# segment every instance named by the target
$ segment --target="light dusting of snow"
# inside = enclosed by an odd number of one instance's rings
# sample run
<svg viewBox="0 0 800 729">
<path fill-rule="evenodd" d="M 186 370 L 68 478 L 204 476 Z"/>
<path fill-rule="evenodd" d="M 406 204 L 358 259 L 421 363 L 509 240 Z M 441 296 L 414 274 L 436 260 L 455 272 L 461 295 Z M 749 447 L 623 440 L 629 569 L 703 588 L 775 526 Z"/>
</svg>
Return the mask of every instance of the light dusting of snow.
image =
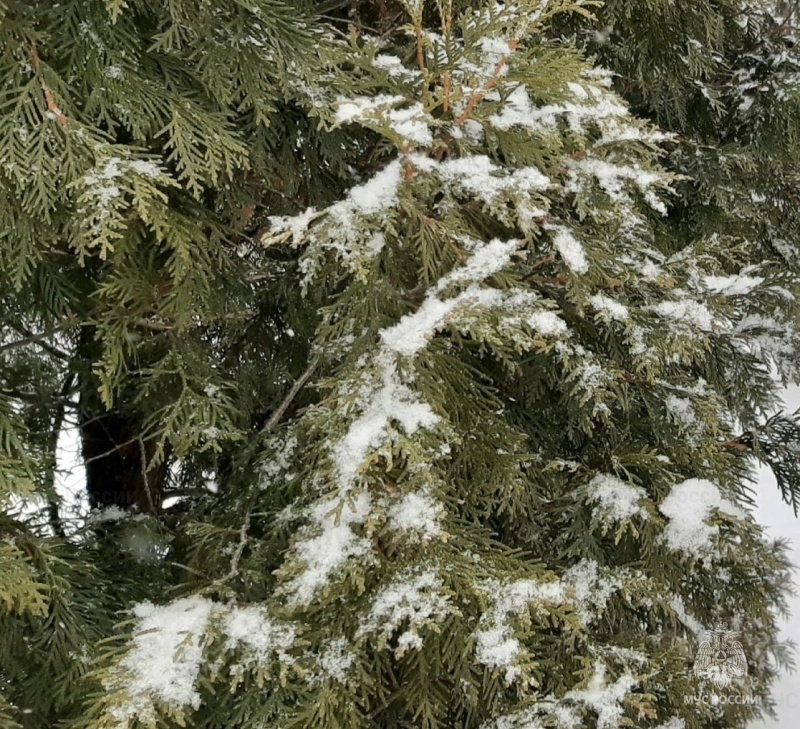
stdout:
<svg viewBox="0 0 800 729">
<path fill-rule="evenodd" d="M 297 446 L 297 438 L 292 435 L 274 436 L 266 441 L 264 449 L 270 456 L 263 460 L 260 469 L 263 479 L 261 488 L 270 488 L 280 477 L 288 481 L 293 475 L 290 470 L 292 466 L 292 459 Z"/>
<path fill-rule="evenodd" d="M 483 126 L 477 121 L 473 119 L 468 119 L 462 126 L 461 128 L 468 139 L 477 144 L 481 144 L 484 140 L 485 134 Z"/>
<path fill-rule="evenodd" d="M 382 385 L 371 393 L 364 411 L 350 426 L 346 435 L 332 448 L 332 455 L 338 469 L 340 489 L 346 491 L 352 483 L 368 452 L 382 444 L 387 437 L 389 425 L 393 421 L 399 422 L 407 435 L 413 435 L 420 427 L 429 428 L 438 423 L 438 417 L 427 403 L 422 402 L 417 394 L 398 379 L 396 367 L 389 357 L 384 356 L 379 358 L 382 366 Z"/>
<path fill-rule="evenodd" d="M 585 688 L 571 690 L 558 699 L 552 695 L 543 698 L 534 703 L 532 707 L 497 718 L 483 724 L 480 729 L 545 729 L 551 727 L 570 729 L 591 725 L 601 729 L 616 729 L 621 725 L 625 709 L 625 700 L 638 682 L 631 673 L 624 673 L 613 682 L 609 682 L 606 677 L 608 671 L 605 664 L 599 660 L 595 662 L 593 675 Z M 581 709 L 596 713 L 596 722 L 582 715 Z M 684 729 L 681 725 L 675 724 L 667 729 Z"/>
<path fill-rule="evenodd" d="M 159 703 L 175 708 L 199 708 L 201 699 L 197 686 L 198 677 L 202 666 L 206 635 L 212 625 L 218 624 L 225 637 L 225 649 L 232 652 L 244 644 L 258 663 L 265 663 L 274 656 L 286 664 L 295 661 L 288 652 L 295 642 L 296 632 L 293 626 L 281 624 L 269 618 L 264 609 L 254 606 L 221 605 L 196 594 L 159 606 L 146 602 L 135 605 L 131 612 L 138 620 L 127 652 L 103 682 L 107 690 L 121 694 L 123 701 L 110 707 L 110 712 L 121 729 L 138 719 L 140 723 L 155 726 L 159 715 Z M 242 665 L 236 665 L 233 670 L 242 670 Z"/>
<path fill-rule="evenodd" d="M 337 522 L 328 515 L 335 505 L 349 498 L 358 474 L 370 452 L 380 448 L 395 437 L 394 423 L 398 423 L 407 437 L 421 428 L 432 429 L 439 421 L 438 415 L 401 378 L 397 368 L 396 354 L 412 357 L 425 347 L 429 339 L 461 305 L 484 306 L 507 302 L 503 291 L 479 287 L 475 282 L 496 272 L 508 264 L 518 247 L 517 241 L 494 241 L 473 245 L 472 255 L 464 265 L 445 275 L 430 291 L 416 312 L 406 315 L 395 325 L 380 332 L 381 347 L 373 360 L 377 373 L 368 373 L 359 402 L 360 415 L 351 422 L 345 435 L 331 444 L 330 452 L 337 474 L 337 495 L 322 507 L 314 509 L 311 531 L 295 544 L 296 555 L 306 564 L 306 569 L 286 586 L 293 603 L 308 603 L 334 572 L 350 558 L 370 554 L 370 542 L 351 531 L 350 524 L 362 522 L 371 507 L 367 496 L 364 492 L 358 497 L 364 502 L 357 519 L 350 516 Z M 406 494 L 402 501 L 391 508 L 390 519 L 400 528 L 419 530 L 425 540 L 441 533 L 437 519 L 439 507 L 427 494 Z M 439 296 L 449 285 L 469 283 L 465 291 L 443 301 Z M 551 330 L 561 330 L 558 319 L 540 313 L 540 324 Z"/>
<path fill-rule="evenodd" d="M 595 121 L 609 117 L 617 117 L 626 116 L 628 112 L 626 107 L 610 94 L 605 94 L 599 99 L 595 98 L 594 103 L 574 103 L 554 104 L 537 107 L 533 105 L 527 90 L 523 85 L 519 85 L 507 98 L 505 104 L 500 113 L 492 116 L 489 120 L 492 125 L 499 129 L 509 129 L 515 126 L 519 126 L 541 131 L 555 131 L 559 117 L 566 116 L 571 127 L 576 130 L 589 121 Z M 577 102 L 585 101 L 586 90 L 581 87 L 582 94 L 573 92 Z"/>
<path fill-rule="evenodd" d="M 504 242 L 496 239 L 477 248 L 465 265 L 456 269 L 442 278 L 430 291 L 419 308 L 414 313 L 405 315 L 397 324 L 380 332 L 385 347 L 407 357 L 413 356 L 427 345 L 428 340 L 446 323 L 448 317 L 461 305 L 468 304 L 487 306 L 502 300 L 502 293 L 494 289 L 483 289 L 474 284 L 456 296 L 443 300 L 437 295 L 453 283 L 476 282 L 490 276 L 508 265 L 519 244 L 514 240 Z"/>
<path fill-rule="evenodd" d="M 293 627 L 278 624 L 269 619 L 263 609 L 256 607 L 239 607 L 232 610 L 225 615 L 223 622 L 223 630 L 228 638 L 226 648 L 232 650 L 242 644 L 246 645 L 255 655 L 258 661 L 265 662 L 276 652 L 285 660 L 289 660 L 286 653 L 295 641 L 296 633 Z"/>
<path fill-rule="evenodd" d="M 486 155 L 472 155 L 445 160 L 437 165 L 425 165 L 437 171 L 442 181 L 466 191 L 480 199 L 491 202 L 497 199 L 500 195 L 512 193 L 517 196 L 523 196 L 533 191 L 547 189 L 551 184 L 550 179 L 534 167 L 525 167 L 517 169 L 510 173 L 494 164 Z"/>
<path fill-rule="evenodd" d="M 305 242 L 312 244 L 308 252 L 301 260 L 301 269 L 304 275 L 302 286 L 306 288 L 315 274 L 322 254 L 326 251 L 331 251 L 354 272 L 358 272 L 366 262 L 375 258 L 385 246 L 384 234 L 374 228 L 398 202 L 398 192 L 402 177 L 402 169 L 400 160 L 394 160 L 367 181 L 351 188 L 346 198 L 320 211 L 312 206 L 296 216 L 269 216 L 270 230 L 260 240 L 265 245 L 288 242 L 296 247 Z"/>
<path fill-rule="evenodd" d="M 355 661 L 356 655 L 349 647 L 346 639 L 341 637 L 326 643 L 318 658 L 317 662 L 322 674 L 342 684 L 346 684 L 348 677 L 348 673 Z M 317 681 L 311 680 L 312 685 Z"/>
<path fill-rule="evenodd" d="M 435 290 L 439 293 L 452 283 L 468 281 L 475 282 L 482 280 L 498 272 L 508 264 L 519 245 L 519 241 L 513 239 L 508 241 L 502 241 L 498 239 L 494 239 L 487 243 L 482 243 L 476 247 L 466 263 L 445 276 L 437 283 Z"/>
<path fill-rule="evenodd" d="M 683 598 L 679 595 L 672 595 L 669 600 L 670 607 L 683 625 L 691 631 L 697 637 L 703 636 L 707 631 L 700 621 L 687 611 Z"/>
<path fill-rule="evenodd" d="M 370 253 L 374 256 L 378 255 L 384 247 L 386 242 L 384 234 L 380 232 L 377 232 L 367 241 L 366 246 Z"/>
<path fill-rule="evenodd" d="M 611 684 L 606 679 L 607 667 L 599 660 L 595 665 L 595 672 L 586 688 L 569 692 L 564 697 L 583 703 L 597 714 L 597 729 L 616 729 L 623 714 L 624 708 L 623 702 L 637 682 L 635 678 L 629 674 L 624 674 Z"/>
<path fill-rule="evenodd" d="M 688 299 L 673 301 L 664 301 L 652 307 L 655 312 L 663 317 L 692 324 L 700 330 L 709 332 L 713 330 L 715 320 L 713 315 L 704 303 Z"/>
<path fill-rule="evenodd" d="M 361 96 L 350 98 L 341 97 L 337 101 L 337 109 L 335 117 L 336 121 L 341 124 L 350 123 L 373 115 L 383 108 L 391 107 L 404 101 L 404 97 L 397 95 L 382 94 L 372 97 Z"/>
<path fill-rule="evenodd" d="M 659 725 L 656 729 L 685 729 L 685 720 L 680 717 L 674 716 L 667 721 Z"/>
<path fill-rule="evenodd" d="M 512 615 L 518 615 L 529 608 L 532 603 L 549 603 L 562 604 L 566 598 L 565 586 L 559 581 L 546 582 L 522 579 L 508 584 L 493 580 L 484 585 L 484 590 L 491 602 L 491 609 L 481 617 L 481 627 L 476 633 L 476 657 L 479 662 L 491 668 L 504 669 L 504 676 L 506 683 L 511 684 L 520 676 L 520 670 L 516 663 L 522 651 L 522 647 L 518 639 L 513 636 L 513 632 L 507 618 Z"/>
<path fill-rule="evenodd" d="M 91 514 L 87 523 L 96 524 L 107 522 L 114 522 L 126 519 L 130 516 L 130 513 L 116 506 L 108 506 Z"/>
<path fill-rule="evenodd" d="M 551 311 L 536 311 L 527 316 L 527 321 L 531 328 L 543 335 L 556 335 L 566 333 L 567 329 L 566 322 Z"/>
<path fill-rule="evenodd" d="M 95 213 L 102 219 L 110 214 L 109 208 L 113 201 L 121 196 L 122 192 L 116 181 L 131 170 L 140 175 L 151 178 L 156 178 L 162 174 L 162 170 L 155 162 L 147 160 L 129 160 L 116 157 L 109 157 L 98 161 L 94 170 L 81 178 L 81 185 L 85 190 L 85 194 L 95 207 Z"/>
<path fill-rule="evenodd" d="M 401 177 L 400 164 L 396 161 L 389 164 L 366 183 L 352 188 L 348 197 L 357 211 L 368 214 L 378 212 L 394 205 L 397 199 L 397 191 Z"/>
<path fill-rule="evenodd" d="M 404 573 L 383 589 L 375 596 L 369 614 L 357 632 L 357 636 L 375 633 L 387 641 L 402 625 L 406 630 L 399 636 L 395 653 L 399 657 L 410 648 L 419 649 L 422 645 L 422 637 L 419 633 L 421 627 L 440 622 L 451 610 L 448 597 L 442 593 L 443 583 L 433 570 L 429 570 L 419 574 Z"/>
<path fill-rule="evenodd" d="M 519 669 L 513 664 L 521 652 L 521 646 L 518 640 L 510 635 L 510 627 L 504 624 L 499 624 L 492 627 L 478 632 L 477 636 L 476 654 L 479 662 L 491 668 L 505 668 L 505 679 L 508 684 L 512 683 L 520 674 Z"/>
<path fill-rule="evenodd" d="M 403 96 L 382 94 L 374 97 L 361 96 L 350 98 L 340 98 L 337 103 L 336 121 L 341 124 L 359 122 L 378 124 L 385 123 L 393 132 L 409 142 L 414 142 L 424 146 L 432 144 L 433 136 L 430 127 L 434 120 L 424 111 L 422 104 L 418 102 L 399 108 L 394 108 L 406 102 Z M 403 73 L 397 66 L 391 66 L 395 72 Z"/>
<path fill-rule="evenodd" d="M 374 57 L 373 62 L 373 67 L 386 71 L 390 77 L 407 76 L 418 76 L 420 72 L 416 69 L 409 69 L 404 66 L 400 58 L 394 55 L 388 54 L 381 54 Z"/>
<path fill-rule="evenodd" d="M 427 540 L 440 534 L 441 528 L 439 521 L 443 510 L 443 506 L 429 494 L 424 492 L 415 492 L 407 494 L 398 502 L 392 506 L 389 512 L 389 516 L 393 526 L 397 529 L 416 532 L 422 540 Z"/>
<path fill-rule="evenodd" d="M 422 103 L 416 103 L 406 108 L 392 111 L 387 114 L 387 119 L 393 131 L 407 141 L 413 142 L 425 146 L 433 144 L 433 135 L 429 126 L 430 121 L 424 113 Z"/>
<path fill-rule="evenodd" d="M 595 617 L 602 613 L 609 599 L 622 585 L 621 575 L 606 574 L 601 576 L 598 564 L 593 560 L 583 559 L 568 570 L 564 575 L 562 582 L 568 590 L 567 594 L 574 605 L 579 616 L 586 625 L 590 624 Z"/>
<path fill-rule="evenodd" d="M 675 420 L 687 427 L 693 428 L 698 425 L 698 418 L 692 401 L 688 398 L 681 398 L 671 393 L 665 400 L 665 404 L 667 409 Z"/>
<path fill-rule="evenodd" d="M 483 64 L 482 75 L 486 77 L 501 77 L 507 74 L 508 70 L 507 64 L 501 65 L 502 61 L 510 55 L 512 51 L 508 43 L 505 39 L 493 37 L 484 37 L 479 39 L 477 44 L 483 54 Z M 500 69 L 500 73 L 496 76 L 497 69 Z"/>
<path fill-rule="evenodd" d="M 272 228 L 273 235 L 279 235 L 283 233 L 288 233 L 290 237 L 293 246 L 299 246 L 303 239 L 311 223 L 320 213 L 313 207 L 309 207 L 305 211 L 294 216 L 272 216 L 269 218 Z"/>
<path fill-rule="evenodd" d="M 572 163 L 570 167 L 570 180 L 566 187 L 569 191 L 580 192 L 582 188 L 580 176 L 593 177 L 611 199 L 621 203 L 627 203 L 630 199 L 624 189 L 624 183 L 628 182 L 636 185 L 643 194 L 648 204 L 663 215 L 667 214 L 667 208 L 655 195 L 651 188 L 655 185 L 663 182 L 663 175 L 659 173 L 646 171 L 637 166 L 612 163 L 602 160 L 591 158 L 586 158 Z"/>
<path fill-rule="evenodd" d="M 577 99 L 583 100 L 587 100 L 589 98 L 589 94 L 587 92 L 584 87 L 577 83 L 573 82 L 568 82 L 567 85 L 569 89 Z"/>
<path fill-rule="evenodd" d="M 448 319 L 460 305 L 490 305 L 502 299 L 501 293 L 494 289 L 482 289 L 474 285 L 456 296 L 443 300 L 432 294 L 428 295 L 416 312 L 406 315 L 395 325 L 381 332 L 381 337 L 386 347 L 407 357 L 411 357 L 424 348 L 435 333 L 447 323 Z"/>
</svg>

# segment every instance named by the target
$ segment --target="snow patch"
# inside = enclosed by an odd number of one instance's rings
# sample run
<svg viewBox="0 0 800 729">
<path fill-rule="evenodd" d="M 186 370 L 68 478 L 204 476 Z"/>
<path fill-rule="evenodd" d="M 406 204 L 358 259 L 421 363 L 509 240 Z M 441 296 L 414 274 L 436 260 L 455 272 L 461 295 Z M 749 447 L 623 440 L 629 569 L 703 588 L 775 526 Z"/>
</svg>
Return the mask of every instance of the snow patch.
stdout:
<svg viewBox="0 0 800 729">
<path fill-rule="evenodd" d="M 289 603 L 293 605 L 304 605 L 310 603 L 317 591 L 327 583 L 331 574 L 341 567 L 350 557 L 359 556 L 363 557 L 371 554 L 372 546 L 371 541 L 357 535 L 351 528 L 351 524 L 361 523 L 369 513 L 371 503 L 369 494 L 361 492 L 353 505 L 344 502 L 336 497 L 316 503 L 312 511 L 313 518 L 321 532 L 317 536 L 303 539 L 296 543 L 296 554 L 305 564 L 305 569 L 287 584 L 286 589 L 289 594 Z"/>
<path fill-rule="evenodd" d="M 440 420 L 428 404 L 420 401 L 418 394 L 399 381 L 394 363 L 386 355 L 379 359 L 382 366 L 382 382 L 380 387 L 371 394 L 363 412 L 350 426 L 346 434 L 332 449 L 332 454 L 339 476 L 340 490 L 346 491 L 352 483 L 369 450 L 380 446 L 386 438 L 389 425 L 393 420 L 399 422 L 407 435 L 412 435 L 421 427 L 430 428 Z"/>
<path fill-rule="evenodd" d="M 722 496 L 717 486 L 711 482 L 703 479 L 692 478 L 673 486 L 670 493 L 660 505 L 660 511 L 670 520 L 662 535 L 670 549 L 692 555 L 709 551 L 712 545 L 712 539 L 718 532 L 718 527 L 709 525 L 706 521 L 714 508 L 736 518 L 745 519 L 744 512 Z"/>
<path fill-rule="evenodd" d="M 507 265 L 520 244 L 515 240 L 503 242 L 495 239 L 478 247 L 465 265 L 458 268 L 443 277 L 430 291 L 417 311 L 406 315 L 395 325 L 381 331 L 380 335 L 385 348 L 411 358 L 425 347 L 430 338 L 445 324 L 449 316 L 460 306 L 466 304 L 489 306 L 502 300 L 502 292 L 494 289 L 483 289 L 474 284 L 454 297 L 442 300 L 437 295 L 453 283 L 476 282 L 493 275 Z"/>
<path fill-rule="evenodd" d="M 598 474 L 587 485 L 588 500 L 599 503 L 593 513 L 605 523 L 614 522 L 618 523 L 626 521 L 636 516 L 646 519 L 648 514 L 638 503 L 647 496 L 643 488 L 633 486 L 610 474 Z"/>
<path fill-rule="evenodd" d="M 348 198 L 357 212 L 365 214 L 373 214 L 396 204 L 397 198 L 397 192 L 401 178 L 401 170 L 399 162 L 394 161 L 377 173 L 367 182 L 351 189 Z"/>
<path fill-rule="evenodd" d="M 529 314 L 526 320 L 530 327 L 543 335 L 556 335 L 565 333 L 567 330 L 566 322 L 551 311 L 537 311 Z"/>
<path fill-rule="evenodd" d="M 221 627 L 228 638 L 226 648 L 231 651 L 241 644 L 246 645 L 255 655 L 260 662 L 265 662 L 277 651 L 284 659 L 289 660 L 286 653 L 295 641 L 296 631 L 292 626 L 281 625 L 270 620 L 262 608 L 254 607 L 236 607 L 226 614 Z"/>
<path fill-rule="evenodd" d="M 130 703 L 113 713 L 119 719 L 128 719 L 136 716 L 145 721 L 155 718 L 154 699 L 175 706 L 190 706 L 196 710 L 200 706 L 200 695 L 194 686 L 202 663 L 203 637 L 214 603 L 207 598 L 192 596 L 160 606 L 147 602 L 137 604 L 132 611 L 139 622 L 134 632 L 130 650 L 120 663 L 120 667 L 106 683 L 106 689 L 123 690 L 130 695 Z"/>
<path fill-rule="evenodd" d="M 595 309 L 604 314 L 607 318 L 619 321 L 626 321 L 629 317 L 629 312 L 627 307 L 602 293 L 598 293 L 590 297 L 589 302 Z"/>
<path fill-rule="evenodd" d="M 755 288 L 763 283 L 765 279 L 762 277 L 755 277 L 739 274 L 741 275 L 723 276 L 713 276 L 707 275 L 702 277 L 702 282 L 706 288 L 716 294 L 726 296 L 742 296 L 751 293 Z"/>
<path fill-rule="evenodd" d="M 421 540 L 427 540 L 439 535 L 441 531 L 439 520 L 443 511 L 443 506 L 429 494 L 424 492 L 414 492 L 406 495 L 397 503 L 392 506 L 389 511 L 389 517 L 394 528 L 409 531 L 417 532 Z"/>
<path fill-rule="evenodd" d="M 609 599 L 623 584 L 621 575 L 615 577 L 608 574 L 601 576 L 598 564 L 593 560 L 583 559 L 565 572 L 562 582 L 569 590 L 570 599 L 574 604 L 577 612 L 584 624 L 589 625 L 595 617 L 603 611 Z"/>
<path fill-rule="evenodd" d="M 476 643 L 476 658 L 482 664 L 495 669 L 505 669 L 504 676 L 506 683 L 510 685 L 518 678 L 521 672 L 516 663 L 523 650 L 521 644 L 513 635 L 512 628 L 508 621 L 509 615 L 518 615 L 529 608 L 532 603 L 549 603 L 562 604 L 566 598 L 565 586 L 560 581 L 546 582 L 529 579 L 524 579 L 509 583 L 491 580 L 483 587 L 492 604 L 490 610 L 481 617 L 481 628 L 475 633 Z"/>
<path fill-rule="evenodd" d="M 582 245 L 567 227 L 559 226 L 550 226 L 547 228 L 553 232 L 553 243 L 563 259 L 570 269 L 579 274 L 583 274 L 587 272 L 589 267 L 587 259 Z"/>
<path fill-rule="evenodd" d="M 583 703 L 597 714 L 597 729 L 616 729 L 624 711 L 623 701 L 637 683 L 636 679 L 631 674 L 624 674 L 611 684 L 606 681 L 606 665 L 599 661 L 595 665 L 595 671 L 587 687 L 583 689 L 571 691 L 565 694 L 565 698 Z"/>
<path fill-rule="evenodd" d="M 323 675 L 343 684 L 347 682 L 349 671 L 355 661 L 356 656 L 350 649 L 346 639 L 341 637 L 337 639 L 329 641 L 324 647 L 317 660 L 318 665 Z"/>
<path fill-rule="evenodd" d="M 698 420 L 694 405 L 689 398 L 681 398 L 671 393 L 665 400 L 665 404 L 667 409 L 676 421 L 692 429 L 698 425 Z"/>
<path fill-rule="evenodd" d="M 663 317 L 692 324 L 700 330 L 708 332 L 712 331 L 714 326 L 714 317 L 706 305 L 700 302 L 692 300 L 685 299 L 676 301 L 665 301 L 651 307 L 653 311 Z"/>
<path fill-rule="evenodd" d="M 410 648 L 419 649 L 422 645 L 422 637 L 418 631 L 426 625 L 439 622 L 450 612 L 448 597 L 441 592 L 443 583 L 433 570 L 429 570 L 419 574 L 403 573 L 375 596 L 369 614 L 355 636 L 357 637 L 370 633 L 376 633 L 386 640 L 402 626 L 405 631 L 399 636 L 395 653 L 399 657 Z"/>
</svg>

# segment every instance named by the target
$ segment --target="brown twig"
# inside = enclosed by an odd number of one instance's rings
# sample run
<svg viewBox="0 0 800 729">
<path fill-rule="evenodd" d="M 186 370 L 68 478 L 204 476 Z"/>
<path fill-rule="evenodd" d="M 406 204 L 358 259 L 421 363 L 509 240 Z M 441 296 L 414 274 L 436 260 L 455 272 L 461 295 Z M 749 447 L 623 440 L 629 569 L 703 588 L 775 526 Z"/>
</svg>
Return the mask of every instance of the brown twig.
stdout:
<svg viewBox="0 0 800 729">
<path fill-rule="evenodd" d="M 420 72 L 424 75 L 427 69 L 426 68 L 424 51 L 422 33 L 421 25 L 419 22 L 415 22 L 415 28 L 417 51 L 417 62 Z"/>
<path fill-rule="evenodd" d="M 507 63 L 509 57 L 515 51 L 519 44 L 519 39 L 514 38 L 508 44 L 509 49 L 508 53 L 504 54 L 495 68 L 491 78 L 486 82 L 482 88 L 471 96 L 464 111 L 455 122 L 455 126 L 461 126 L 469 119 L 473 111 L 477 105 L 486 95 L 490 91 L 495 87 L 500 76 Z"/>
<path fill-rule="evenodd" d="M 442 34 L 444 38 L 451 38 L 452 34 L 453 16 L 453 1 L 449 0 L 447 5 L 447 9 L 442 18 Z M 446 114 L 450 109 L 451 81 L 451 72 L 448 70 L 443 72 L 443 110 Z"/>
<path fill-rule="evenodd" d="M 455 253 L 458 258 L 462 263 L 466 261 L 466 257 L 463 251 L 458 247 L 454 241 L 448 238 L 448 243 Z"/>
<path fill-rule="evenodd" d="M 531 269 L 535 269 L 554 262 L 556 257 L 555 253 L 551 253 L 546 256 L 542 258 L 535 261 L 530 265 Z"/>
<path fill-rule="evenodd" d="M 525 281 L 531 283 L 565 285 L 569 281 L 569 277 L 565 275 L 560 276 L 545 277 L 535 276 L 526 277 Z"/>
<path fill-rule="evenodd" d="M 67 118 L 58 106 L 50 88 L 41 73 L 41 63 L 35 42 L 31 43 L 31 55 L 35 72 L 40 78 L 40 84 L 44 94 L 48 110 L 52 113 L 60 124 L 66 128 L 68 124 Z"/>
<path fill-rule="evenodd" d="M 717 448 L 722 449 L 744 451 L 749 451 L 750 447 L 741 441 L 740 438 L 735 438 L 728 441 L 723 442 L 719 442 L 716 444 Z"/>
</svg>

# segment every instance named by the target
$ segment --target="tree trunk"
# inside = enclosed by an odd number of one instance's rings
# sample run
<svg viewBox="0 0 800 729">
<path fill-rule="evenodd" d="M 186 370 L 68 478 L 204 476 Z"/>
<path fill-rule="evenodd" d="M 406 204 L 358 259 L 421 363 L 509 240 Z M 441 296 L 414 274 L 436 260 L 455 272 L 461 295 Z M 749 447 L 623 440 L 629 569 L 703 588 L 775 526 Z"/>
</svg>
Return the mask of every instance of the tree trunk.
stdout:
<svg viewBox="0 0 800 729">
<path fill-rule="evenodd" d="M 167 471 L 167 453 L 158 464 L 153 463 L 158 445 L 153 439 L 143 439 L 141 431 L 141 416 L 134 412 L 123 396 L 117 395 L 114 410 L 108 411 L 99 394 L 99 379 L 92 368 L 100 353 L 93 327 L 87 327 L 82 332 L 80 345 L 81 359 L 80 386 L 78 415 L 83 457 L 86 473 L 86 485 L 91 507 L 95 510 L 115 506 L 122 509 L 137 509 L 144 513 L 156 514 L 160 511 Z"/>
</svg>

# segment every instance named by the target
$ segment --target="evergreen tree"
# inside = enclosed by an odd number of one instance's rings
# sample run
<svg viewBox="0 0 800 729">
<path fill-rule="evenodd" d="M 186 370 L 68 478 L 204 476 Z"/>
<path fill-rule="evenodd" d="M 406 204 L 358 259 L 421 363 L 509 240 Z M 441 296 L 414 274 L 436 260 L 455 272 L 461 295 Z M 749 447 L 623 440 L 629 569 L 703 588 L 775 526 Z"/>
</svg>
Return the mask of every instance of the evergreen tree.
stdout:
<svg viewBox="0 0 800 729">
<path fill-rule="evenodd" d="M 772 464 L 787 501 L 798 507 L 797 420 L 778 411 L 778 386 L 797 379 L 796 139 L 796 51 L 787 18 L 763 4 L 650 2 L 570 0 L 284 3 L 279 0 L 73 0 L 33 3 L 0 2 L 2 93 L 0 97 L 0 274 L 2 285 L 0 520 L 0 728 L 269 727 L 373 728 L 740 727 L 769 704 L 769 682 L 788 657 L 776 634 L 789 576 L 784 543 L 770 541 L 749 513 L 755 462 Z M 763 703 L 690 704 L 686 700 L 712 684 L 692 671 L 698 645 L 719 620 L 738 632 L 748 662 L 734 689 Z M 56 439 L 66 427 L 79 432 L 92 517 L 73 516 L 56 492 Z"/>
</svg>

